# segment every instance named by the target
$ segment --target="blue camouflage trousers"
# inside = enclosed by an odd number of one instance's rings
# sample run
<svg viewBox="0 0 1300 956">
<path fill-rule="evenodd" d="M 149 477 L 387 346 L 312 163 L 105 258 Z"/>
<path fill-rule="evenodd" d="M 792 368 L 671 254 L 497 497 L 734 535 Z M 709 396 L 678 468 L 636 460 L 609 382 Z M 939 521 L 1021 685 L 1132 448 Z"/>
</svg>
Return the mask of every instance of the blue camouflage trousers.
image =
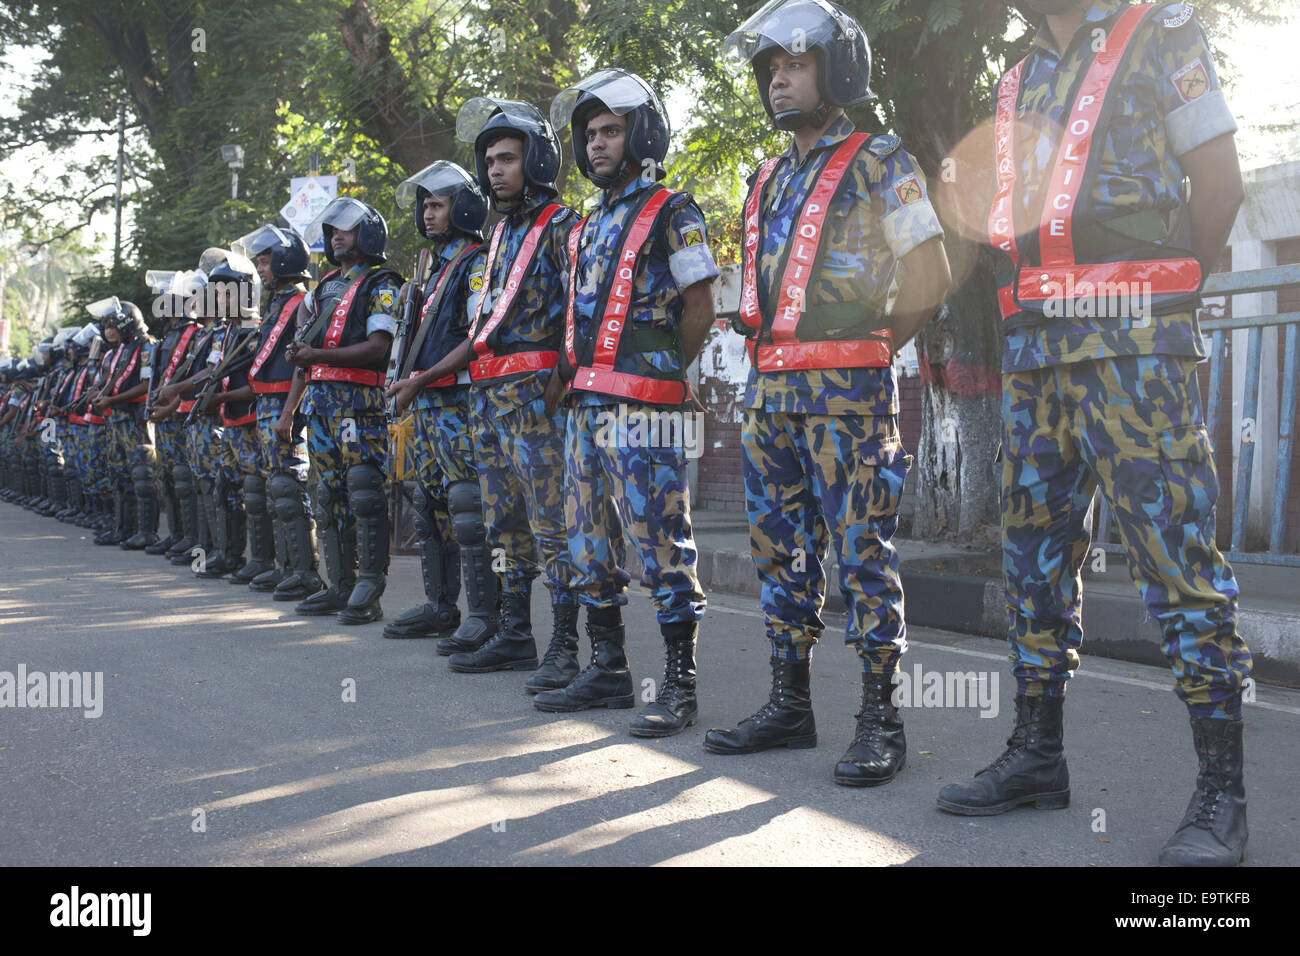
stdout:
<svg viewBox="0 0 1300 956">
<path fill-rule="evenodd" d="M 111 496 L 112 487 L 106 463 L 109 452 L 108 446 L 110 429 L 107 423 L 101 424 L 89 423 L 87 427 L 84 445 L 85 463 L 85 471 L 83 475 L 83 489 L 86 494 L 92 494 L 101 498 Z"/>
<path fill-rule="evenodd" d="M 540 555 L 554 603 L 575 604 L 564 517 L 564 425 L 560 412 L 546 418 L 544 401 L 541 397 L 503 413 L 477 388 L 471 388 L 471 423 L 488 546 L 493 556 L 493 567 L 501 578 L 503 593 L 523 594 L 537 573 Z"/>
<path fill-rule="evenodd" d="M 327 515 L 343 542 L 356 539 L 356 518 L 350 506 L 347 477 L 349 467 L 365 463 L 372 464 L 387 479 L 386 450 L 388 435 L 384 412 L 337 405 L 328 407 L 324 401 L 318 401 L 307 419 L 307 443 L 312 483 L 312 500 L 316 510 L 318 530 L 322 530 L 322 516 Z"/>
<path fill-rule="evenodd" d="M 308 473 L 308 454 L 304 416 L 295 413 L 291 441 L 284 441 L 275 434 L 275 427 L 281 414 L 284 402 L 283 397 L 272 393 L 266 393 L 258 396 L 256 428 L 259 442 L 263 474 L 267 476 L 280 472 L 290 475 L 301 483 L 306 484 Z"/>
<path fill-rule="evenodd" d="M 1238 590 L 1232 569 L 1215 545 L 1213 513 L 1219 487 L 1191 358 L 1155 355 L 1118 357 L 1003 375 L 1002 536 L 1011 664 L 1020 694 L 1060 696 L 1078 663 L 1082 632 L 1082 567 L 1091 546 L 1085 520 L 1097 487 L 1105 495 L 1120 531 L 1132 580 L 1164 632 L 1163 650 L 1175 673 L 1176 691 L 1195 717 L 1240 717 L 1240 686 L 1251 670 L 1251 654 L 1236 632 Z"/>
<path fill-rule="evenodd" d="M 864 673 L 889 676 L 906 647 L 903 593 L 899 573 L 899 554 L 892 543 L 904 481 L 913 459 L 903 451 L 896 416 L 798 414 L 746 409 L 742 427 L 743 462 L 751 551 L 761 588 L 761 601 L 773 655 L 783 659 L 807 659 L 825 627 L 820 615 L 824 602 L 825 576 L 823 563 L 833 542 L 839 562 L 840 592 L 849 611 L 845 642 L 856 647 Z"/>
<path fill-rule="evenodd" d="M 670 414 L 651 405 L 629 403 L 620 407 L 627 415 L 615 417 L 615 406 L 579 405 L 567 411 L 565 455 L 565 516 L 569 555 L 574 570 L 574 588 L 582 604 L 598 607 L 625 606 L 630 575 L 624 568 L 626 535 L 633 541 L 642 561 L 642 581 L 649 589 L 660 624 L 699 621 L 707 604 L 697 576 L 698 553 L 692 535 L 686 453 L 678 428 L 675 446 L 661 434 L 652 448 L 629 430 L 657 415 Z M 676 411 L 677 420 L 690 412 Z"/>
<path fill-rule="evenodd" d="M 468 405 L 465 401 L 457 403 L 440 402 L 426 389 L 416 397 L 412 405 L 414 427 L 413 450 L 418 471 L 417 479 L 432 503 L 431 520 L 444 549 L 457 549 L 447 503 L 447 491 L 454 483 L 477 480 L 474 449 L 471 440 Z"/>
</svg>

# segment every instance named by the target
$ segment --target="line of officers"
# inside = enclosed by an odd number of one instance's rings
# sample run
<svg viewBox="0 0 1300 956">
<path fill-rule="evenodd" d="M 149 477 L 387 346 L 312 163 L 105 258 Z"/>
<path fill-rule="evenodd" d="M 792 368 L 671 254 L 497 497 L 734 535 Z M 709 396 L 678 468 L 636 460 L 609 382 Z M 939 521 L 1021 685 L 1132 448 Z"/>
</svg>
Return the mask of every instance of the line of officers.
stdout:
<svg viewBox="0 0 1300 956">
<path fill-rule="evenodd" d="M 196 272 L 148 274 L 166 330 L 152 342 L 137 308 L 114 298 L 91 304 L 93 324 L 38 347 L 35 359 L 4 370 L 4 495 L 99 531 L 95 543 L 140 549 L 351 625 L 379 621 L 388 566 L 388 420 L 412 412 L 419 491 L 416 512 L 426 602 L 387 624 L 385 638 L 432 637 L 454 672 L 529 671 L 524 687 L 543 712 L 634 707 L 624 628 L 626 542 L 637 547 L 667 658 L 655 698 L 629 724 L 634 736 L 672 736 L 696 722 L 696 635 L 706 604 L 696 571 L 683 436 L 647 443 L 632 432 L 638 416 L 699 411 L 686 372 L 714 323 L 712 260 L 703 215 L 691 196 L 662 186 L 671 130 L 660 98 L 641 77 L 616 68 L 598 70 L 554 98 L 548 120 L 532 104 L 477 96 L 460 109 L 456 135 L 474 148 L 474 171 L 439 160 L 398 186 L 396 198 L 427 242 L 408 282 L 387 264 L 385 218 L 355 197 L 332 200 L 301 237 L 269 223 L 202 257 Z M 1159 241 L 1145 220 L 1086 247 L 1100 181 L 1128 162 L 1181 189 L 1176 160 L 1231 130 L 1201 33 L 1181 6 L 1034 0 L 1026 8 L 1041 26 L 1034 52 L 999 85 L 995 156 L 999 191 L 989 224 L 1009 345 L 1029 337 L 1004 360 L 1003 524 L 1017 724 L 1005 752 L 968 783 L 945 787 L 938 806 L 954 814 L 989 815 L 1025 805 L 1059 809 L 1070 802 L 1060 718 L 1065 687 L 1079 661 L 1079 566 L 1088 545 L 1084 519 L 1098 472 L 1124 526 L 1136 582 L 1166 628 L 1166 648 L 1190 711 L 1200 771 L 1189 811 L 1161 857 L 1167 863 L 1237 862 L 1245 852 L 1239 691 L 1251 659 L 1235 632 L 1235 583 L 1208 530 L 1214 479 L 1191 372 L 1196 358 L 1159 354 L 1197 339 L 1186 304 L 1201 285 L 1197 260 Z M 921 171 L 894 135 L 857 133 L 842 107 L 869 100 L 870 51 L 860 24 L 825 0 L 772 0 L 729 37 L 724 49 L 752 65 L 763 108 L 793 141 L 751 175 L 743 213 L 743 280 L 738 320 L 750 357 L 742 435 L 751 542 L 772 655 L 768 702 L 733 728 L 708 731 L 704 747 L 722 755 L 816 746 L 809 662 L 822 630 L 826 552 L 834 545 L 863 683 L 855 734 L 833 777 L 849 787 L 887 784 L 905 767 L 906 741 L 891 682 L 906 641 L 895 527 L 910 459 L 900 441 L 893 354 L 935 314 L 951 283 L 942 234 Z M 1129 327 L 1062 332 L 1046 322 L 1037 288 L 1053 276 L 1091 275 L 1099 261 L 1112 277 L 1133 266 L 1160 285 L 1159 337 L 1147 343 Z M 1091 129 L 1138 108 L 1115 105 L 1149 72 L 1169 73 L 1156 122 L 1169 138 L 1143 134 L 1079 176 L 1066 167 L 1089 154 Z M 569 128 L 577 170 L 603 192 L 586 217 L 556 201 L 563 129 Z M 551 593 L 551 635 L 539 657 L 529 595 L 538 575 Z M 1031 100 L 1044 111 L 1072 109 L 1067 149 L 1049 123 L 1012 128 Z M 1088 72 L 1090 94 L 1061 105 L 1054 71 Z M 332 268 L 309 291 L 307 243 L 319 241 Z M 1020 361 L 1034 343 L 1076 341 L 1078 353 Z M 1100 29 L 1120 53 L 1106 60 L 1076 38 Z M 580 667 L 577 623 L 584 606 L 592 656 Z M 1047 178 L 1063 184 L 1034 236 Z M 1089 408 L 1134 410 L 1120 426 Z M 1054 30 L 1077 31 L 1063 61 Z M 157 538 L 160 506 L 168 512 L 169 537 Z M 487 232 L 489 203 L 501 216 Z"/>
</svg>

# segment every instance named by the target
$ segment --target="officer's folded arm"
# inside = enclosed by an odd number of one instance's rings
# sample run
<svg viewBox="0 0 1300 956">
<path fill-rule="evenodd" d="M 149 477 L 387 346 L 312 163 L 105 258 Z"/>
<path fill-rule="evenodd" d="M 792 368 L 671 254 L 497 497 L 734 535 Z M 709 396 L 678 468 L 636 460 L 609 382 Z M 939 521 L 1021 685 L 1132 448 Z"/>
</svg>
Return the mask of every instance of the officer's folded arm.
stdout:
<svg viewBox="0 0 1300 956">
<path fill-rule="evenodd" d="M 899 291 L 892 310 L 890 326 L 894 350 L 898 351 L 919 332 L 936 313 L 947 295 L 951 284 L 951 272 L 942 238 L 937 236 L 925 241 L 904 255 L 899 262 Z"/>
</svg>

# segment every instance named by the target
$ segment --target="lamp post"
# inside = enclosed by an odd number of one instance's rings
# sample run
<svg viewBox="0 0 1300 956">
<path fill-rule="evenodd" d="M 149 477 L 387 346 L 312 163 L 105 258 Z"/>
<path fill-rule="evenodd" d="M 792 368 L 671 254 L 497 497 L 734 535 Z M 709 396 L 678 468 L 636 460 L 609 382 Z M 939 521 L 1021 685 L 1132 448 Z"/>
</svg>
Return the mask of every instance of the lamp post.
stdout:
<svg viewBox="0 0 1300 956">
<path fill-rule="evenodd" d="M 237 199 L 238 181 L 238 170 L 243 167 L 244 153 L 243 147 L 239 145 L 222 145 L 220 149 L 222 158 L 232 171 L 231 190 L 231 200 Z"/>
</svg>

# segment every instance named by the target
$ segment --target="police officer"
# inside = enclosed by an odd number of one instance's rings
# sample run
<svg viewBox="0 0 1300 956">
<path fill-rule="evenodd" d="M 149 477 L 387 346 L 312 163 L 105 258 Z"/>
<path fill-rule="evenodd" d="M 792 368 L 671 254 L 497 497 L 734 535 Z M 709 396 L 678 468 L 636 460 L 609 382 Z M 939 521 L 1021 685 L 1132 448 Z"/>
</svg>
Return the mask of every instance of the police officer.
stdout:
<svg viewBox="0 0 1300 956">
<path fill-rule="evenodd" d="M 381 599 L 389 565 L 389 536 L 385 470 L 387 432 L 382 389 L 390 345 L 397 326 L 396 301 L 402 280 L 398 272 L 382 266 L 386 258 L 387 226 L 375 208 L 349 196 L 331 201 L 309 226 L 304 238 L 310 245 L 323 240 L 326 256 L 337 268 L 324 276 L 300 306 L 299 337 L 291 343 L 286 356 L 298 368 L 275 431 L 283 440 L 292 440 L 294 413 L 301 399 L 307 422 L 310 465 L 315 482 L 312 496 L 318 532 L 323 538 L 330 586 L 304 600 L 295 610 L 306 615 L 337 614 L 339 621 L 352 626 L 382 619 Z"/>
<path fill-rule="evenodd" d="M 296 315 L 306 293 L 305 281 L 309 278 L 309 254 L 306 244 L 296 232 L 267 223 L 240 239 L 236 246 L 255 262 L 266 296 L 252 364 L 248 373 L 249 385 L 257 396 L 257 426 L 263 465 L 261 475 L 245 477 L 245 501 L 255 502 L 259 495 L 267 499 L 267 508 L 272 519 L 279 566 L 252 578 L 248 586 L 255 591 L 272 591 L 274 601 L 302 600 L 326 588 L 318 575 L 314 524 L 307 498 L 308 457 L 305 424 L 301 414 L 294 415 L 289 439 L 280 439 L 275 430 L 293 379 L 294 367 L 285 356 L 296 330 Z M 258 509 L 255 504 L 249 518 L 251 522 Z"/>
<path fill-rule="evenodd" d="M 902 721 L 891 700 L 892 676 L 906 641 L 898 554 L 892 542 L 904 480 L 912 460 L 900 443 L 893 354 L 936 310 L 947 291 L 949 275 L 940 226 L 926 196 L 924 177 L 896 136 L 856 133 L 842 107 L 869 100 L 870 53 L 862 27 L 835 4 L 804 0 L 772 0 L 726 40 L 727 51 L 751 63 L 763 104 L 778 127 L 793 132 L 790 149 L 763 164 L 752 178 L 744 210 L 744 271 L 740 315 L 751 358 L 742 440 L 751 543 L 772 650 L 770 701 L 733 730 L 712 730 L 705 737 L 705 748 L 717 753 L 747 753 L 775 746 L 812 747 L 817 741 L 808 680 L 811 650 L 822 632 L 822 562 L 832 542 L 839 556 L 841 592 L 850 611 L 845 641 L 856 648 L 862 669 L 862 700 L 852 744 L 833 772 L 835 782 L 853 787 L 886 784 L 904 767 L 906 750 Z M 891 313 L 886 313 L 886 297 L 899 269 L 899 293 Z"/>
<path fill-rule="evenodd" d="M 68 507 L 55 516 L 66 523 L 77 524 L 84 514 L 87 504 L 85 489 L 88 483 L 87 434 L 89 428 L 83 415 L 87 389 L 93 378 L 94 369 L 89 359 L 92 340 L 98 335 L 98 327 L 93 323 L 88 323 L 68 338 L 67 349 L 73 370 L 68 388 L 63 397 L 62 408 L 67 424 L 66 448 L 68 463 Z"/>
<path fill-rule="evenodd" d="M 261 283 L 254 264 L 242 253 L 216 248 L 209 250 L 208 281 L 229 327 L 219 349 L 213 351 L 213 361 L 217 362 L 221 380 L 208 386 L 214 390 L 208 404 L 218 408 L 223 434 L 217 504 L 224 522 L 222 541 L 224 555 L 231 569 L 229 583 L 245 587 L 257 576 L 275 568 L 274 538 L 261 474 L 262 458 L 256 424 L 255 395 L 248 381 L 248 367 L 253 362 L 259 323 L 257 310 L 261 297 Z M 243 556 L 247 544 L 251 555 L 246 562 Z"/>
<path fill-rule="evenodd" d="M 1166 865 L 1234 865 L 1244 858 L 1247 835 L 1242 746 L 1241 691 L 1252 657 L 1236 631 L 1238 589 L 1231 568 L 1215 546 L 1213 514 L 1218 486 L 1194 368 L 1204 355 L 1194 311 L 1203 273 L 1222 253 L 1243 194 L 1233 135 L 1236 125 L 1219 88 L 1209 48 L 1190 8 L 1182 4 L 1134 5 L 1116 1 L 1027 0 L 1027 12 L 1039 28 L 1029 55 L 1001 78 L 994 98 L 996 193 L 986 227 L 997 256 L 999 299 L 1005 330 L 1003 357 L 1002 533 L 1012 670 L 1017 683 L 1015 728 L 1004 753 L 967 783 L 945 786 L 937 800 L 942 809 L 967 816 L 1000 813 L 1024 804 L 1056 809 L 1069 803 L 1069 777 L 1063 749 L 1063 705 L 1067 683 L 1080 662 L 1082 571 L 1090 544 L 1084 521 L 1098 485 L 1117 519 L 1133 579 L 1164 634 L 1164 652 L 1177 677 L 1176 692 L 1188 707 L 1199 772 L 1187 813 L 1159 856 Z M 1128 296 L 1110 295 L 1119 282 L 1129 286 Z"/>
<path fill-rule="evenodd" d="M 114 505 L 114 527 L 94 540 L 97 545 L 117 544 L 134 549 L 141 548 L 155 540 L 158 519 L 156 491 L 153 486 L 154 451 L 151 430 L 143 415 L 153 343 L 139 308 L 132 302 L 122 302 L 115 296 L 91 304 L 87 308 L 105 330 L 110 342 L 117 337 L 118 343 L 111 358 L 108 377 L 91 406 L 108 421 L 108 455 L 104 468 L 112 489 Z"/>
<path fill-rule="evenodd" d="M 546 119 L 530 103 L 477 97 L 465 102 L 458 116 L 457 136 L 474 147 L 478 183 L 503 217 L 491 232 L 483 290 L 471 304 L 470 337 L 436 364 L 429 374 L 435 381 L 469 364 L 471 421 L 488 547 L 501 582 L 501 616 L 499 631 L 477 651 L 452 654 L 448 665 L 453 671 L 473 673 L 501 670 L 535 670 L 538 664 L 530 612 L 531 582 L 543 564 L 552 602 L 553 638 L 576 641 L 577 609 L 563 517 L 563 426 L 558 412 L 548 416 L 544 396 L 557 363 L 563 334 L 565 237 L 577 214 L 554 200 L 561 159 L 558 140 Z"/>
<path fill-rule="evenodd" d="M 482 507 L 469 421 L 469 370 L 464 367 L 435 381 L 430 374 L 440 360 L 468 339 L 470 301 L 483 287 L 485 252 L 481 235 L 488 213 L 487 199 L 472 176 L 458 165 L 440 159 L 400 184 L 395 195 L 399 206 L 412 208 L 417 231 L 433 243 L 432 266 L 422 289 L 409 284 L 402 295 L 413 296 L 411 312 L 417 323 L 406 332 L 393 387 L 389 391 L 396 416 L 411 406 L 414 420 L 414 454 L 419 466 L 416 517 L 426 602 L 398 617 L 383 633 L 390 638 L 438 637 L 438 653 L 471 652 L 481 646 L 497 632 L 497 582 L 486 546 Z M 457 603 L 463 573 L 469 614 L 462 624 Z"/>
<path fill-rule="evenodd" d="M 639 77 L 620 69 L 603 69 L 561 92 L 552 103 L 551 120 L 556 129 L 569 127 L 577 169 L 603 190 L 599 205 L 569 233 L 569 304 L 561 366 L 567 385 L 565 518 L 576 589 L 586 606 L 593 653 L 589 667 L 577 674 L 576 646 L 555 649 L 529 683 L 540 691 L 533 703 L 543 711 L 574 711 L 593 706 L 631 706 L 633 690 L 621 617 L 629 577 L 622 565 L 625 533 L 637 542 L 666 648 L 665 675 L 654 702 L 630 725 L 633 736 L 659 737 L 679 733 L 696 720 L 695 644 L 705 601 L 695 569 L 697 555 L 691 530 L 687 473 L 687 416 L 694 416 L 685 372 L 715 320 L 711 284 L 719 273 L 707 247 L 704 217 L 689 195 L 660 187 L 670 135 L 669 121 L 657 94 Z"/>
<path fill-rule="evenodd" d="M 185 445 L 182 424 L 175 414 L 160 405 L 158 392 L 173 379 L 191 343 L 202 327 L 193 318 L 194 272 L 150 270 L 146 274 L 146 283 L 155 295 L 154 314 L 166 322 L 150 371 L 150 401 L 146 410 L 154 427 L 157 456 L 156 481 L 166 507 L 169 535 L 144 549 L 148 555 L 165 555 L 182 545 L 185 553 L 192 546 L 192 518 L 190 532 L 186 531 L 185 509 L 194 507 L 192 495 L 183 505 L 181 491 L 176 482 L 176 469 L 185 465 Z"/>
</svg>

